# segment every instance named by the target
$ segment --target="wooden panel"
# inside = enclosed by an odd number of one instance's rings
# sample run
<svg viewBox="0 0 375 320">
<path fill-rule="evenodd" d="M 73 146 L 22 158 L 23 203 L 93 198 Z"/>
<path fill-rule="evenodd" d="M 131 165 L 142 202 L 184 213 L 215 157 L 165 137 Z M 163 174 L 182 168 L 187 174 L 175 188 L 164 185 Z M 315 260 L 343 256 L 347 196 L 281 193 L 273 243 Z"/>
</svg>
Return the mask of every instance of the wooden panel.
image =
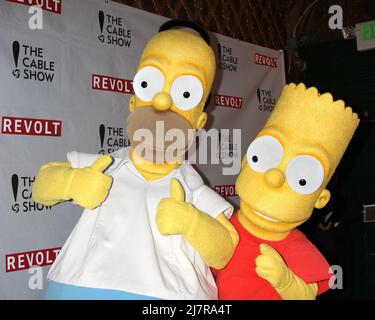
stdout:
<svg viewBox="0 0 375 320">
<path fill-rule="evenodd" d="M 171 18 L 188 19 L 201 25 L 208 30 L 219 33 L 248 42 L 275 49 L 282 49 L 286 39 L 285 19 L 286 1 L 262 0 L 238 0 L 234 1 L 222 0 L 147 0 L 114 0 L 121 3 Z"/>
</svg>

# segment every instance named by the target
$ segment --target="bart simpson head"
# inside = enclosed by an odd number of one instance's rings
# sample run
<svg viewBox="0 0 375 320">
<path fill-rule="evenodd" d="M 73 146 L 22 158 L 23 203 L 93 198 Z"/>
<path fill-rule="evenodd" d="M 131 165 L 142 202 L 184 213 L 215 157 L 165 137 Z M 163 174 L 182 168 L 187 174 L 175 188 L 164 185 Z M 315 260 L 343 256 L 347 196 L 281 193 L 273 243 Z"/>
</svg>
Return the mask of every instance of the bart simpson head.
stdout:
<svg viewBox="0 0 375 320">
<path fill-rule="evenodd" d="M 205 42 L 203 38 L 191 32 L 182 30 L 173 29 L 157 33 L 147 44 L 142 54 L 133 83 L 135 94 L 130 100 L 129 107 L 132 113 L 129 117 L 127 123 L 127 130 L 130 140 L 138 128 L 148 128 L 155 134 L 155 121 L 160 121 L 164 123 L 166 130 L 175 128 L 181 130 L 185 135 L 187 144 L 182 147 L 184 153 L 191 142 L 186 132 L 190 129 L 200 129 L 204 127 L 207 120 L 207 115 L 203 110 L 211 89 L 215 73 L 215 58 L 212 48 Z M 166 140 L 163 147 L 169 147 Z M 133 146 L 136 141 L 132 141 Z"/>
<path fill-rule="evenodd" d="M 359 123 L 358 117 L 342 100 L 334 101 L 331 93 L 319 94 L 317 89 L 313 87 L 307 89 L 303 83 L 296 85 L 292 83 L 285 86 L 278 102 L 269 119 L 254 141 L 250 145 L 242 163 L 242 169 L 236 183 L 236 187 L 241 201 L 241 208 L 239 216 L 240 222 L 246 226 L 256 235 L 270 239 L 282 239 L 293 229 L 307 220 L 311 215 L 314 208 L 322 208 L 329 202 L 330 194 L 326 187 L 346 149 Z"/>
</svg>

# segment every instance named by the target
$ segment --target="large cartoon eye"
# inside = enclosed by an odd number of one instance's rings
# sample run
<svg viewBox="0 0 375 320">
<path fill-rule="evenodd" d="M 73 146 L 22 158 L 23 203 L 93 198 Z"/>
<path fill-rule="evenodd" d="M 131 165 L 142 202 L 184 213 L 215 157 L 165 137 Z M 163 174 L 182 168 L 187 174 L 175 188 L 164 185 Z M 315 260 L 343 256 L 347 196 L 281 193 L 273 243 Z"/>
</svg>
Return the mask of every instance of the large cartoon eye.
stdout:
<svg viewBox="0 0 375 320">
<path fill-rule="evenodd" d="M 281 163 L 283 155 L 283 148 L 280 142 L 272 136 L 266 135 L 255 139 L 249 146 L 247 152 L 247 160 L 249 165 L 254 171 L 261 172 L 265 172 L 272 168 L 276 167 Z"/>
<path fill-rule="evenodd" d="M 176 78 L 173 83 L 171 89 L 171 94 L 173 101 L 174 105 L 178 108 L 184 111 L 192 109 L 198 105 L 201 101 L 203 96 L 203 87 L 201 81 L 197 78 L 193 76 L 189 75 L 185 75 Z"/>
<path fill-rule="evenodd" d="M 324 170 L 321 162 L 314 157 L 307 155 L 301 155 L 293 158 L 288 164 L 286 171 L 286 178 L 289 185 L 294 191 L 300 194 L 305 195 L 310 194 L 314 192 L 319 189 L 323 182 L 324 178 Z"/>
<path fill-rule="evenodd" d="M 151 66 L 146 66 L 137 72 L 135 76 L 133 81 L 133 85 L 134 91 L 137 97 L 144 101 L 151 101 L 156 93 L 161 92 L 164 86 L 165 80 L 164 76 L 160 70 L 155 67 Z"/>
</svg>

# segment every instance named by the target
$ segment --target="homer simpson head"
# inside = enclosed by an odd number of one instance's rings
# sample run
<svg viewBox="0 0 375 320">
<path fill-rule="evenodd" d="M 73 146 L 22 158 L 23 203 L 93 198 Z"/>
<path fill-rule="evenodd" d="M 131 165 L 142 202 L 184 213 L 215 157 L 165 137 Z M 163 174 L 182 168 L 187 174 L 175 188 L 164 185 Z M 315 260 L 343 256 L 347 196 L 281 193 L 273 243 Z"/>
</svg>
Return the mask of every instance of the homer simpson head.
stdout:
<svg viewBox="0 0 375 320">
<path fill-rule="evenodd" d="M 306 221 L 311 215 L 314 208 L 322 208 L 329 202 L 330 194 L 326 187 L 346 149 L 359 123 L 358 116 L 341 100 L 334 101 L 330 93 L 320 94 L 316 88 L 312 87 L 307 89 L 303 83 L 296 85 L 292 83 L 285 86 L 275 108 L 266 124 L 248 148 L 247 153 L 242 162 L 242 169 L 236 183 L 236 188 L 240 198 L 241 208 L 238 219 L 260 236 L 266 235 L 274 239 L 282 239 L 291 230 Z"/>
<path fill-rule="evenodd" d="M 137 71 L 133 81 L 133 86 L 135 94 L 130 100 L 129 107 L 131 113 L 127 121 L 127 133 L 134 147 L 141 143 L 134 138 L 138 129 L 149 129 L 154 138 L 153 145 L 148 147 L 157 152 L 165 152 L 172 142 L 157 138 L 156 122 L 164 126 L 163 130 L 178 129 L 184 136 L 185 144 L 178 146 L 180 153 L 184 153 L 193 141 L 188 133 L 189 129 L 201 129 L 206 125 L 207 115 L 203 110 L 207 99 L 209 95 L 215 74 L 215 57 L 212 49 L 201 36 L 190 31 L 179 29 L 171 29 L 157 33 L 147 44 L 141 56 Z"/>
</svg>

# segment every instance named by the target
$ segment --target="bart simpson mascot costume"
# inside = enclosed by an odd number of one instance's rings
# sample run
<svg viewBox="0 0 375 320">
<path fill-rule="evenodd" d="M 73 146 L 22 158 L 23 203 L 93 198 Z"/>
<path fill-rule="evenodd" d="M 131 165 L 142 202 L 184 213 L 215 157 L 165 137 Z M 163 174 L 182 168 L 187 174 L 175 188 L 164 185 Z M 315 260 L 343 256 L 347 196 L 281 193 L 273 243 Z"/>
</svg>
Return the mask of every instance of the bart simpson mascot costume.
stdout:
<svg viewBox="0 0 375 320">
<path fill-rule="evenodd" d="M 85 209 L 79 221 L 58 256 L 49 273 L 48 299 L 217 299 L 217 288 L 209 267 L 223 268 L 231 257 L 238 241 L 238 234 L 228 220 L 233 210 L 231 205 L 204 184 L 201 178 L 191 165 L 182 161 L 181 157 L 191 144 L 191 138 L 175 152 L 170 153 L 171 142 L 154 145 L 153 141 L 144 144 L 137 135 L 144 130 L 155 134 L 156 121 L 162 122 L 166 128 L 178 129 L 186 135 L 189 129 L 203 129 L 208 115 L 203 110 L 215 75 L 215 60 L 213 51 L 203 37 L 186 30 L 175 29 L 176 22 L 168 22 L 147 44 L 142 54 L 133 83 L 135 95 L 131 98 L 129 106 L 131 113 L 128 118 L 126 128 L 132 147 L 119 150 L 113 154 L 102 156 L 73 152 L 67 154 L 68 162 L 55 162 L 42 165 L 33 187 L 33 197 L 35 201 L 47 205 L 54 205 L 63 201 L 71 200 Z M 169 162 L 156 161 L 153 157 L 170 156 L 177 155 Z"/>
<path fill-rule="evenodd" d="M 313 208 L 323 208 L 330 200 L 330 192 L 325 189 L 352 137 L 359 123 L 358 117 L 342 100 L 334 101 L 331 94 L 327 93 L 320 95 L 315 87 L 306 89 L 304 84 L 290 84 L 285 86 L 278 102 L 268 121 L 248 148 L 247 153 L 243 160 L 241 171 L 236 182 L 236 187 L 240 200 L 240 210 L 231 219 L 239 234 L 240 240 L 232 259 L 225 268 L 217 272 L 217 282 L 220 299 L 315 299 L 317 295 L 327 290 L 330 276 L 329 265 L 320 253 L 296 227 L 308 220 L 312 213 Z"/>
</svg>

